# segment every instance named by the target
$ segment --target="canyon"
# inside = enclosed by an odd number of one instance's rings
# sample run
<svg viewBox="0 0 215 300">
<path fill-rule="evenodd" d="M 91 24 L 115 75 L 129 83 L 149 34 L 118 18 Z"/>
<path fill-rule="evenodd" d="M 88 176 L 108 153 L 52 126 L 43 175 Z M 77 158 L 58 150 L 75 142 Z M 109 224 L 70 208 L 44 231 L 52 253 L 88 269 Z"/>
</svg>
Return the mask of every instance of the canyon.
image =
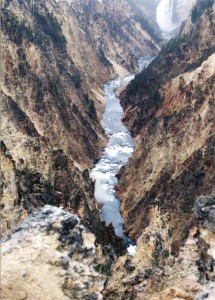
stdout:
<svg viewBox="0 0 215 300">
<path fill-rule="evenodd" d="M 125 75 L 138 69 L 137 59 L 145 53 L 151 54 L 159 50 L 159 36 L 154 40 L 139 21 L 135 13 L 126 1 L 121 0 L 117 6 L 110 1 L 106 1 L 102 4 L 97 1 L 73 1 L 69 4 L 65 1 L 24 1 L 5 1 L 2 10 L 2 40 L 4 45 L 2 53 L 2 99 L 1 103 L 2 115 L 1 125 L 2 153 L 2 208 L 3 232 L 11 229 L 22 220 L 22 216 L 37 209 L 40 205 L 51 204 L 71 208 L 82 217 L 87 216 L 86 208 L 96 212 L 97 210 L 92 190 L 93 186 L 89 179 L 88 170 L 99 156 L 106 142 L 106 138 L 100 123 L 101 117 L 104 110 L 104 96 L 101 85 L 107 80 L 120 75 Z M 6 173 L 6 169 L 10 170 L 10 177 Z M 125 9 L 123 16 L 121 6 Z M 128 43 L 128 35 L 132 42 Z"/>
<path fill-rule="evenodd" d="M 121 0 L 116 3 L 111 0 L 61 0 L 36 1 L 26 0 L 6 0 L 3 4 L 1 22 L 3 47 L 1 53 L 3 69 L 1 75 L 1 187 L 2 276 L 1 293 L 3 299 L 45 299 L 176 300 L 190 300 L 215 299 L 215 252 L 214 143 L 215 5 L 213 0 L 183 1 L 173 1 Z M 170 35 L 176 35 L 168 42 L 164 42 L 163 37 L 169 39 Z M 187 14 L 193 5 L 192 13 Z"/>
<path fill-rule="evenodd" d="M 199 15 L 193 14 L 181 30 L 182 35 L 170 40 L 151 64 L 131 82 L 121 95 L 121 103 L 125 111 L 124 122 L 131 131 L 136 144 L 133 155 L 126 166 L 122 168 L 118 176 L 117 195 L 121 201 L 121 210 L 124 221 L 124 228 L 127 235 L 137 242 L 137 252 L 131 260 L 119 259 L 114 274 L 115 278 L 107 289 L 108 299 L 171 299 L 175 298 L 190 299 L 205 299 L 196 297 L 203 287 L 197 284 L 204 284 L 204 278 L 209 278 L 207 274 L 207 267 L 211 262 L 211 258 L 207 257 L 207 247 L 204 241 L 204 236 L 199 227 L 199 219 L 193 212 L 200 196 L 214 194 L 214 72 L 215 68 L 214 43 L 214 28 L 215 6 L 211 1 L 208 9 Z M 212 285 L 211 300 L 214 296 L 214 281 Z M 192 260 L 191 264 L 183 263 L 188 260 Z M 213 253 L 213 242 L 210 243 L 211 250 Z M 210 232 L 212 242 L 215 236 Z M 194 271 L 198 263 L 202 264 Z M 194 253 L 199 255 L 196 259 Z M 182 257 L 187 253 L 187 258 Z M 190 26 L 190 32 L 186 31 Z M 214 277 L 214 266 L 212 272 Z"/>
</svg>

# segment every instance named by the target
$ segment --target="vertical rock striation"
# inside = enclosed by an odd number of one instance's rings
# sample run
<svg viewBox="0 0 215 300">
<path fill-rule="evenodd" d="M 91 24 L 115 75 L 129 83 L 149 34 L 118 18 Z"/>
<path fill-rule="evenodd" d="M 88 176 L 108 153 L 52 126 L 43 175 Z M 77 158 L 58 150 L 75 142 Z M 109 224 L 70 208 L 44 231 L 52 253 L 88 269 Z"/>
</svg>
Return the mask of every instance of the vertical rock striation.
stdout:
<svg viewBox="0 0 215 300">
<path fill-rule="evenodd" d="M 99 156 L 106 141 L 100 122 L 101 116 L 104 109 L 104 100 L 102 88 L 103 83 L 114 76 L 136 70 L 135 62 L 145 51 L 149 53 L 156 52 L 159 47 L 159 42 L 155 41 L 144 28 L 137 18 L 135 13 L 125 0 L 117 4 L 115 10 L 112 1 L 84 1 L 33 1 L 29 0 L 13 1 L 6 0 L 2 8 L 2 22 L 3 44 L 2 63 L 3 67 L 2 100 L 1 106 L 2 116 L 1 124 L 2 140 L 1 154 L 6 157 L 4 166 L 1 171 L 4 184 L 2 188 L 4 208 L 3 215 L 9 229 L 14 226 L 14 219 L 6 220 L 6 207 L 31 212 L 43 204 L 63 205 L 85 218 L 91 219 L 87 212 L 97 210 L 92 191 L 93 185 L 89 177 L 84 170 L 90 168 Z M 13 173 L 10 180 L 6 174 L 6 160 L 13 165 L 13 171 L 10 167 L 8 171 Z M 12 199 L 8 199 L 8 187 L 13 183 L 14 193 Z M 125 10 L 125 15 L 122 15 L 122 6 Z"/>
<path fill-rule="evenodd" d="M 117 261 L 113 274 L 113 281 L 106 287 L 105 296 L 109 299 L 148 299 L 152 300 L 175 299 L 214 299 L 214 241 L 213 224 L 214 220 L 213 211 L 214 196 L 207 196 L 214 193 L 214 129 L 215 53 L 215 7 L 213 1 L 208 1 L 202 10 L 202 2 L 198 3 L 191 16 L 192 24 L 185 24 L 181 30 L 182 34 L 166 44 L 157 58 L 140 74 L 135 78 L 121 95 L 121 101 L 125 111 L 124 122 L 129 126 L 136 141 L 135 151 L 127 166 L 123 167 L 119 175 L 119 183 L 117 187 L 117 192 L 121 202 L 121 210 L 124 217 L 124 228 L 128 235 L 137 241 L 137 248 L 134 257 L 124 256 Z"/>
</svg>

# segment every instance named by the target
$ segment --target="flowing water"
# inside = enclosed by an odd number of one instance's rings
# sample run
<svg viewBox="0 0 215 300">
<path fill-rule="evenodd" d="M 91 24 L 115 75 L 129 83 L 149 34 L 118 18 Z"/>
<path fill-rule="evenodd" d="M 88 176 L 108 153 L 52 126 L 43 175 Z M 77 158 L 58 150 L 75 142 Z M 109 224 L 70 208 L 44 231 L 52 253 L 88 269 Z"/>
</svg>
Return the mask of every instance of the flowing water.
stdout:
<svg viewBox="0 0 215 300">
<path fill-rule="evenodd" d="M 117 235 L 123 238 L 128 242 L 128 238 L 123 234 L 123 219 L 120 212 L 120 202 L 115 193 L 115 186 L 117 182 L 116 174 L 118 173 L 122 166 L 126 164 L 132 155 L 134 147 L 134 142 L 128 129 L 124 125 L 121 120 L 123 116 L 123 111 L 120 102 L 115 93 L 116 89 L 124 87 L 134 78 L 134 74 L 123 78 L 119 78 L 115 80 L 107 82 L 104 86 L 106 105 L 105 111 L 102 120 L 102 125 L 108 138 L 108 142 L 104 150 L 102 157 L 91 171 L 91 176 L 95 181 L 95 197 L 97 201 L 101 206 L 101 217 L 106 223 L 106 225 L 112 223 L 116 234 Z M 148 57 L 139 60 L 139 64 L 140 70 L 151 62 L 152 57 Z"/>
<path fill-rule="evenodd" d="M 179 25 L 179 24 L 174 22 L 173 18 L 174 8 L 174 0 L 161 0 L 158 5 L 156 11 L 156 20 L 160 28 L 164 33 L 168 33 L 172 31 L 178 27 Z"/>
</svg>

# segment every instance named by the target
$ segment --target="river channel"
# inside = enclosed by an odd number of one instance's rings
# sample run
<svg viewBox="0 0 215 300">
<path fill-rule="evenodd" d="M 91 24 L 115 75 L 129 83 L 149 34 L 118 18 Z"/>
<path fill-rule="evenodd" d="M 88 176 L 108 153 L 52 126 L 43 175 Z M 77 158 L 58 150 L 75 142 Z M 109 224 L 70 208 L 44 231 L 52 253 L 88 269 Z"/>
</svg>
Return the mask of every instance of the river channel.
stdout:
<svg viewBox="0 0 215 300">
<path fill-rule="evenodd" d="M 101 124 L 103 127 L 108 138 L 108 142 L 103 152 L 102 156 L 91 171 L 91 177 L 95 182 L 95 197 L 101 208 L 101 216 L 107 225 L 112 223 L 115 230 L 116 235 L 121 237 L 128 241 L 128 240 L 123 231 L 123 219 L 120 212 L 120 202 L 116 195 L 115 188 L 117 181 L 116 174 L 118 174 L 122 166 L 126 165 L 134 150 L 134 142 L 129 131 L 122 122 L 123 112 L 120 102 L 116 94 L 116 90 L 120 88 L 126 87 L 135 75 L 131 75 L 126 77 L 113 80 L 108 82 L 104 85 L 104 89 L 106 105 Z M 140 71 L 149 64 L 152 59 L 151 57 L 146 57 L 139 60 L 139 67 Z"/>
</svg>

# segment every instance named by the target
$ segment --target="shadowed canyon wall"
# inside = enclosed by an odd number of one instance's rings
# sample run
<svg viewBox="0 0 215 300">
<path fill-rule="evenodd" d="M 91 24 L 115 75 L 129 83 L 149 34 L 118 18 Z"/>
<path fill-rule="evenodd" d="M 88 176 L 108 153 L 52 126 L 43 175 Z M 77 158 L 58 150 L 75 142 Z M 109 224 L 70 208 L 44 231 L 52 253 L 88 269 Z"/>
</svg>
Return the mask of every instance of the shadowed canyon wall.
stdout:
<svg viewBox="0 0 215 300">
<path fill-rule="evenodd" d="M 158 56 L 149 66 L 133 80 L 121 95 L 121 102 L 125 110 L 124 122 L 130 129 L 136 142 L 135 151 L 127 166 L 123 167 L 118 177 L 119 181 L 116 189 L 121 202 L 121 211 L 124 218 L 124 229 L 129 236 L 137 241 L 136 254 L 132 257 L 125 256 L 119 259 L 114 268 L 112 280 L 104 293 L 108 299 L 202 299 L 206 298 L 213 299 L 215 293 L 214 286 L 214 245 L 215 237 L 212 229 L 214 196 L 207 196 L 214 193 L 214 125 L 215 55 L 215 30 L 215 6 L 213 1 L 208 1 L 201 10 L 199 5 L 193 11 L 190 19 L 181 30 L 181 34 L 167 43 Z M 203 222 L 205 230 L 200 226 Z M 211 209 L 212 216 L 208 214 Z"/>
<path fill-rule="evenodd" d="M 145 29 L 132 9 L 127 2 L 122 0 L 116 6 L 110 1 L 101 2 L 84 0 L 80 1 L 74 1 L 70 4 L 65 1 L 32 1 L 28 0 L 12 1 L 6 0 L 2 8 L 2 24 L 3 40 L 2 63 L 3 68 L 2 97 L 2 113 L 1 128 L 3 141 L 1 145 L 2 157 L 2 177 L 3 217 L 4 229 L 10 229 L 25 213 L 24 207 L 29 212 L 44 204 L 62 205 L 83 216 L 86 215 L 86 208 L 92 204 L 92 209 L 97 209 L 93 196 L 93 185 L 89 177 L 83 171 L 91 167 L 100 154 L 106 140 L 100 121 L 104 106 L 104 97 L 101 85 L 107 80 L 116 76 L 133 72 L 137 69 L 137 60 L 141 55 L 157 52 L 159 39 L 155 41 Z M 8 212 L 14 213 L 14 205 L 17 210 L 17 218 L 13 219 Z M 11 176 L 6 173 L 8 169 Z"/>
</svg>

